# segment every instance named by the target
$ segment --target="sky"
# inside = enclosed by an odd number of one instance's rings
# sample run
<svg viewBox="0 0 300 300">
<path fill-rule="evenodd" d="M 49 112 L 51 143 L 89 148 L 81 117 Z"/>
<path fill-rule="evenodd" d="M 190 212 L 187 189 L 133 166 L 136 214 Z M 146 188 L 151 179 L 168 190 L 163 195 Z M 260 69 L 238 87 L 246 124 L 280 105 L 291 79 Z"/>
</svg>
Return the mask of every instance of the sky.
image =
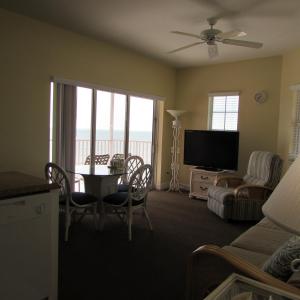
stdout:
<svg viewBox="0 0 300 300">
<path fill-rule="evenodd" d="M 152 131 L 153 109 L 153 100 L 136 97 L 130 97 L 130 131 Z M 77 129 L 89 129 L 91 122 L 92 89 L 77 87 Z M 110 125 L 111 113 L 110 109 L 112 93 L 101 91 L 97 91 L 97 114 L 96 125 L 97 129 L 108 130 Z M 125 120 L 125 110 L 126 96 L 121 94 L 114 94 L 114 109 L 113 126 L 115 130 L 124 130 Z"/>
</svg>

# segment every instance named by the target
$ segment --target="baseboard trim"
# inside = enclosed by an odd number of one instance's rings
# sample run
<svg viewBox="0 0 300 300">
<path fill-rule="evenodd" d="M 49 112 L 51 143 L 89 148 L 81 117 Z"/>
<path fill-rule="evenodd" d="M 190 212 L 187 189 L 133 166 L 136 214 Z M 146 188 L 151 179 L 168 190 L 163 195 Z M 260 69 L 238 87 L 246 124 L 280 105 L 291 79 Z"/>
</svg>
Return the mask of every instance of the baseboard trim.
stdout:
<svg viewBox="0 0 300 300">
<path fill-rule="evenodd" d="M 156 184 L 155 188 L 160 191 L 167 190 L 169 187 L 169 183 L 165 182 L 162 182 L 164 183 Z"/>
<path fill-rule="evenodd" d="M 169 188 L 169 183 L 167 182 L 163 182 L 165 183 L 157 184 L 155 187 L 156 190 L 160 190 L 161 191 L 170 189 Z M 184 184 L 180 183 L 180 189 L 181 189 L 188 192 L 190 191 L 190 187 L 189 184 Z"/>
<path fill-rule="evenodd" d="M 188 192 L 190 191 L 190 185 L 188 184 L 180 183 L 180 189 Z"/>
</svg>

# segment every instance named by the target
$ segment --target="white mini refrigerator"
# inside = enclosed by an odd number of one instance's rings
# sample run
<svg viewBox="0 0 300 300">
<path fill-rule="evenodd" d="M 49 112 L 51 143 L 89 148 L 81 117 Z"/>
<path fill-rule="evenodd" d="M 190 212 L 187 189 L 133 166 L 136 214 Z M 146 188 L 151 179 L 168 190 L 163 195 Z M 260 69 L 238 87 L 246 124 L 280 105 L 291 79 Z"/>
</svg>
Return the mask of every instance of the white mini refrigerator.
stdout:
<svg viewBox="0 0 300 300">
<path fill-rule="evenodd" d="M 58 194 L 57 190 L 47 192 L 34 194 L 0 200 L 0 300 L 42 300 L 46 299 L 53 300 L 57 299 L 58 250 Z"/>
</svg>

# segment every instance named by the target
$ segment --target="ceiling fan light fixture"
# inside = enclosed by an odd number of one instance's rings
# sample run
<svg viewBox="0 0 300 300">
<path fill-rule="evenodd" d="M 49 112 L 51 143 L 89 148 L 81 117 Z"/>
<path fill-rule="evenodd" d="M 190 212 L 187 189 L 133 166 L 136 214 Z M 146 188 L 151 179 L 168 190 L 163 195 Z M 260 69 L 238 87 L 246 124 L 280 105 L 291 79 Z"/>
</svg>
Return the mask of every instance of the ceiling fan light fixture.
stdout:
<svg viewBox="0 0 300 300">
<path fill-rule="evenodd" d="M 231 39 L 233 38 L 242 37 L 246 35 L 246 33 L 242 31 L 238 30 L 233 30 L 226 32 L 222 32 L 221 30 L 214 28 L 214 26 L 219 18 L 208 18 L 207 20 L 210 26 L 210 28 L 202 31 L 199 35 L 178 31 L 172 31 L 172 33 L 178 34 L 191 37 L 198 39 L 198 42 L 184 46 L 168 52 L 169 53 L 173 53 L 179 51 L 201 44 L 207 44 L 208 48 L 208 55 L 210 59 L 216 58 L 219 54 L 218 53 L 218 48 L 216 42 L 230 45 L 239 46 L 259 49 L 264 45 L 259 42 L 248 41 L 236 39 Z"/>
<path fill-rule="evenodd" d="M 208 54 L 210 59 L 216 58 L 218 55 L 218 49 L 217 45 L 213 42 L 212 44 L 211 42 L 206 44 L 208 44 Z"/>
</svg>

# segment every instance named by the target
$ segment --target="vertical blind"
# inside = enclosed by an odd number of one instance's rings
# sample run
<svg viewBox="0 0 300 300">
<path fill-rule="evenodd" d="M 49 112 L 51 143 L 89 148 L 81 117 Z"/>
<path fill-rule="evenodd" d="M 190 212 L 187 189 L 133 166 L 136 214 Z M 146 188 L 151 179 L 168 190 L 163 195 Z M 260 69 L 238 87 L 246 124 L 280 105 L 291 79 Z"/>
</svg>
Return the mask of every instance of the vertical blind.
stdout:
<svg viewBox="0 0 300 300">
<path fill-rule="evenodd" d="M 289 158 L 291 161 L 295 160 L 298 155 L 300 152 L 300 86 L 295 86 L 290 89 L 294 90 L 296 98 L 294 119 L 292 123 L 292 141 L 290 149 Z"/>
</svg>

